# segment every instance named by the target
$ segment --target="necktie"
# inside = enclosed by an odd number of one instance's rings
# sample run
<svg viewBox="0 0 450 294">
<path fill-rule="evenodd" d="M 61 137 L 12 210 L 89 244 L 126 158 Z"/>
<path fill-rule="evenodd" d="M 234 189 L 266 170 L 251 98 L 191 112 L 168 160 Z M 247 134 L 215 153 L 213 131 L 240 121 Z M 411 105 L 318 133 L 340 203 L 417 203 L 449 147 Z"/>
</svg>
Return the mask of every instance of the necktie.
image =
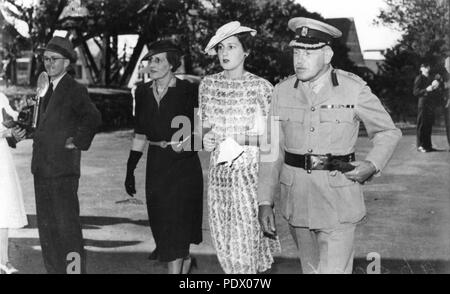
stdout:
<svg viewBox="0 0 450 294">
<path fill-rule="evenodd" d="M 48 90 L 44 96 L 43 103 L 43 111 L 45 112 L 47 108 L 49 102 L 53 93 L 53 84 L 51 83 L 50 82 Z"/>
</svg>

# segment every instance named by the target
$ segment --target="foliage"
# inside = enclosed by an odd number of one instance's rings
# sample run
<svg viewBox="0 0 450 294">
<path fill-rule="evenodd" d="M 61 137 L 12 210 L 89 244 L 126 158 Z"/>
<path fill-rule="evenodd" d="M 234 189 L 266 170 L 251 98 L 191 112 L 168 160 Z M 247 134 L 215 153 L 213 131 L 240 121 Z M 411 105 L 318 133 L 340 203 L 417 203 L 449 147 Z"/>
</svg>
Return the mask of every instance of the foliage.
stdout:
<svg viewBox="0 0 450 294">
<path fill-rule="evenodd" d="M 173 38 L 185 51 L 187 72 L 202 75 L 221 71 L 217 58 L 204 55 L 203 50 L 209 40 L 220 26 L 232 20 L 238 20 L 244 25 L 257 29 L 258 33 L 254 40 L 252 52 L 246 63 L 249 71 L 266 78 L 273 83 L 293 73 L 291 52 L 287 45 L 294 35 L 287 27 L 288 19 L 297 16 L 303 16 L 323 20 L 321 16 L 315 13 L 311 13 L 293 0 L 179 0 L 83 0 L 82 4 L 87 8 L 90 14 L 88 18 L 77 20 L 78 33 L 74 41 L 76 45 L 93 36 L 114 36 L 119 34 L 132 33 L 138 34 L 140 38 L 139 45 L 147 44 L 161 38 Z M 16 6 L 20 13 L 17 17 L 29 23 L 32 48 L 35 49 L 49 41 L 55 30 L 64 27 L 58 19 L 68 0 L 42 0 L 33 6 L 26 7 L 12 0 L 5 0 Z M 354 71 L 354 66 L 347 56 L 348 49 L 341 43 L 334 44 L 335 53 L 334 64 L 341 68 Z M 137 56 L 132 56 L 132 61 L 136 62 Z"/>
<path fill-rule="evenodd" d="M 300 16 L 324 20 L 319 14 L 309 12 L 299 4 L 291 0 L 258 1 L 222 0 L 214 1 L 215 13 L 204 17 L 210 20 L 208 27 L 203 28 L 203 37 L 200 42 L 203 50 L 209 39 L 221 25 L 233 20 L 238 20 L 243 25 L 255 28 L 258 32 L 254 40 L 252 48 L 252 52 L 248 58 L 246 64 L 248 70 L 269 80 L 274 83 L 287 76 L 293 74 L 292 58 L 291 51 L 288 45 L 293 36 L 287 25 L 290 18 Z M 334 64 L 343 69 L 355 69 L 348 57 L 348 49 L 338 42 L 334 45 L 335 53 Z M 216 57 L 202 56 L 198 55 L 196 66 L 203 69 L 203 73 L 213 73 L 221 70 Z"/>
<path fill-rule="evenodd" d="M 401 43 L 409 50 L 416 52 L 422 57 L 432 59 L 450 49 L 448 46 L 450 30 L 449 29 L 449 8 L 445 1 L 429 0 L 385 0 L 389 8 L 382 11 L 379 16 L 380 23 L 386 24 L 403 32 Z"/>
<path fill-rule="evenodd" d="M 419 73 L 420 64 L 425 61 L 431 63 L 433 74 L 441 73 L 443 69 L 443 59 L 449 48 L 449 8 L 446 1 L 428 0 L 385 0 L 388 7 L 380 13 L 378 23 L 388 25 L 403 32 L 401 40 L 395 47 L 388 50 L 385 55 L 385 62 L 382 66 L 380 75 L 375 78 L 374 85 L 375 91 L 379 92 L 384 101 L 396 119 L 406 120 L 415 115 L 417 99 L 413 98 L 412 91 L 414 79 Z"/>
</svg>

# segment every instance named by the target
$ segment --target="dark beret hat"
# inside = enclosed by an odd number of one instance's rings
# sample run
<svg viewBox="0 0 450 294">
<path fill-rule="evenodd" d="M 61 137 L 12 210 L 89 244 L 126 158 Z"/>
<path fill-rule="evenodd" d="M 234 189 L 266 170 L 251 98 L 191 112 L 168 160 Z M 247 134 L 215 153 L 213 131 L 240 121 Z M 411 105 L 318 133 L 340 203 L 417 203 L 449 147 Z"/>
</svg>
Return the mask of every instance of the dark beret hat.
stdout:
<svg viewBox="0 0 450 294">
<path fill-rule="evenodd" d="M 149 48 L 149 52 L 144 56 L 142 60 L 150 59 L 149 58 L 154 55 L 165 52 L 174 52 L 180 54 L 181 54 L 181 51 L 178 46 L 177 46 L 170 41 L 166 40 L 161 40 L 163 41 L 157 41 L 150 44 Z"/>
</svg>

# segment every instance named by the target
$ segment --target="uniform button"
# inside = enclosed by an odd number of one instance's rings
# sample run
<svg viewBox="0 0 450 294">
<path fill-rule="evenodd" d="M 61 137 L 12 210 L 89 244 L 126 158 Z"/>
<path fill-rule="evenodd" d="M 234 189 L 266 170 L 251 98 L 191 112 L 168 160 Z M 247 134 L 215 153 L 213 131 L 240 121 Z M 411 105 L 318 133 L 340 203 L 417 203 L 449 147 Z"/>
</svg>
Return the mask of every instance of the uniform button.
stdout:
<svg viewBox="0 0 450 294">
<path fill-rule="evenodd" d="M 315 107 L 311 107 L 311 111 L 313 112 L 317 109 Z"/>
<path fill-rule="evenodd" d="M 314 126 L 313 128 L 312 126 L 310 129 L 311 132 L 314 132 L 315 130 Z"/>
<path fill-rule="evenodd" d="M 308 153 L 312 153 L 314 151 L 312 149 L 308 149 Z"/>
</svg>

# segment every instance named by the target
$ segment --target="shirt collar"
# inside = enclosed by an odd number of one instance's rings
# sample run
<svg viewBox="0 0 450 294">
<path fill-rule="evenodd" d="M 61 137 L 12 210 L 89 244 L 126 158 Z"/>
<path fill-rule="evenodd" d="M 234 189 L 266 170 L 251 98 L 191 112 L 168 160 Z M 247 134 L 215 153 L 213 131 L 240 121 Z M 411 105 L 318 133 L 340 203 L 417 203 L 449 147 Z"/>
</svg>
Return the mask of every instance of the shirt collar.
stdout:
<svg viewBox="0 0 450 294">
<path fill-rule="evenodd" d="M 176 78 L 174 74 L 173 76 L 169 83 L 168 88 L 171 88 L 176 87 L 177 78 Z M 153 81 L 151 85 L 151 88 L 153 88 L 157 85 L 154 84 L 157 84 Z"/>
<path fill-rule="evenodd" d="M 303 84 L 317 94 L 323 87 L 329 79 L 332 69 L 333 69 L 332 66 L 329 66 L 327 70 L 316 80 L 311 82 L 304 82 Z"/>
<path fill-rule="evenodd" d="M 53 86 L 53 89 L 54 91 L 61 80 L 67 73 L 64 73 L 64 74 L 57 78 L 52 81 L 51 82 Z"/>
</svg>

